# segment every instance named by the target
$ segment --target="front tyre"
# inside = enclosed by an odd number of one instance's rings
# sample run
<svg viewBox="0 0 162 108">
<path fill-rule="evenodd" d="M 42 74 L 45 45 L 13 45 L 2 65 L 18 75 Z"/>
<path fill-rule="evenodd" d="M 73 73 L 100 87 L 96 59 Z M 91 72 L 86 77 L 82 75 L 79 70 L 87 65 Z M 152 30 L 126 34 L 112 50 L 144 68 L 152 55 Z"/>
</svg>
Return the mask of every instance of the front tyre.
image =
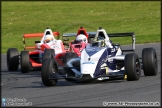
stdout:
<svg viewBox="0 0 162 108">
<path fill-rule="evenodd" d="M 45 58 L 43 61 L 41 71 L 41 75 L 42 81 L 45 86 L 55 86 L 57 83 L 57 79 L 55 80 L 50 80 L 48 79 L 50 75 L 50 74 L 55 73 L 59 72 L 58 71 L 57 65 L 55 59 L 54 58 L 50 59 L 52 58 Z"/>
<path fill-rule="evenodd" d="M 142 59 L 143 67 L 144 75 L 147 76 L 155 76 L 157 73 L 157 69 L 158 71 L 157 67 L 158 69 L 157 56 L 156 52 L 154 48 L 144 48 L 142 51 Z"/>
<path fill-rule="evenodd" d="M 29 51 L 21 51 L 21 72 L 24 73 L 28 73 L 30 70 L 30 66 L 29 55 Z"/>
<path fill-rule="evenodd" d="M 133 53 L 129 54 L 126 54 L 124 62 L 125 69 L 125 73 L 127 76 L 127 81 L 132 81 L 139 80 L 141 72 L 140 62 L 137 54 Z"/>
<path fill-rule="evenodd" d="M 45 49 L 44 54 L 42 60 L 42 61 L 46 58 L 54 58 L 55 54 L 55 50 L 53 49 Z"/>
</svg>

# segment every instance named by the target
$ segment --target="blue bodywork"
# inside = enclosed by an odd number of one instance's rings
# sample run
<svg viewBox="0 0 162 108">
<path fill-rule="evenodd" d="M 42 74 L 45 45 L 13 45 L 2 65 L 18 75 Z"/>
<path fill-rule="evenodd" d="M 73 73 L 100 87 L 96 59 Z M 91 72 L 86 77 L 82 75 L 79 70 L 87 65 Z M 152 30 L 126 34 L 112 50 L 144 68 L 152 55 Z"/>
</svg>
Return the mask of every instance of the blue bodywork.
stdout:
<svg viewBox="0 0 162 108">
<path fill-rule="evenodd" d="M 115 70 L 116 68 L 116 61 L 114 58 L 112 61 L 108 61 L 107 58 L 110 58 L 115 56 L 117 52 L 116 47 L 115 49 L 115 45 L 113 48 L 103 47 L 95 47 L 85 48 L 85 50 L 90 57 L 97 53 L 98 52 L 104 49 L 106 50 L 101 54 L 103 55 L 100 55 L 99 60 L 94 73 L 94 77 L 97 77 L 101 75 L 116 75 L 121 74 L 119 75 L 124 75 L 124 71 L 114 72 L 108 72 L 110 73 L 106 74 L 106 69 L 100 69 L 101 65 L 105 63 L 106 63 L 108 67 L 112 70 Z"/>
</svg>

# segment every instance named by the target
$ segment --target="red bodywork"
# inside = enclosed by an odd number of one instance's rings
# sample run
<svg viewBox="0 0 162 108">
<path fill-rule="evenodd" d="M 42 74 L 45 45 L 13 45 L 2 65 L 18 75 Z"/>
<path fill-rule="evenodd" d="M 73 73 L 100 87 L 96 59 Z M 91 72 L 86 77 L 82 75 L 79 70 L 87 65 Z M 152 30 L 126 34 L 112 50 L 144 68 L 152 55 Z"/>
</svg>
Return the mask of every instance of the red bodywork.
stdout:
<svg viewBox="0 0 162 108">
<path fill-rule="evenodd" d="M 30 64 L 31 62 L 32 67 L 41 67 L 42 66 L 42 62 L 41 64 L 37 59 L 32 58 L 30 58 L 34 56 L 35 57 L 39 57 L 39 53 L 42 51 L 36 50 L 34 51 L 30 51 L 29 54 Z"/>
<path fill-rule="evenodd" d="M 51 47 L 45 43 L 41 45 L 41 49 L 38 49 L 36 45 L 34 46 L 26 46 L 25 43 L 25 38 L 31 38 L 40 37 L 42 40 L 44 33 L 35 33 L 33 34 L 24 34 L 23 36 L 24 50 L 31 50 L 33 51 L 29 51 L 29 55 L 30 63 L 32 67 L 33 68 L 37 68 L 42 67 L 42 62 L 40 62 L 40 54 L 43 54 L 44 52 L 45 47 L 47 49 L 51 49 Z M 55 58 L 60 59 L 61 57 L 61 56 L 65 55 L 63 54 L 69 51 L 67 48 L 66 50 L 62 42 L 60 42 L 60 43 L 61 48 L 59 49 L 63 51 L 55 56 L 57 57 Z M 60 35 L 59 32 L 52 32 L 55 37 L 56 37 Z M 57 62 L 61 64 L 63 63 L 61 62 Z M 55 53 L 56 51 L 58 49 L 55 49 Z"/>
<path fill-rule="evenodd" d="M 34 33 L 32 34 L 24 34 L 23 36 L 24 50 L 35 49 L 37 47 L 35 46 L 25 46 L 25 38 L 35 38 L 40 37 L 42 40 L 44 33 Z M 60 33 L 58 32 L 52 32 L 55 37 L 59 37 Z"/>
<path fill-rule="evenodd" d="M 44 53 L 44 49 L 46 48 L 47 49 L 51 49 L 51 47 L 50 46 L 46 44 L 42 44 L 41 47 L 41 49 L 38 49 L 36 45 L 34 46 L 26 46 L 25 43 L 25 38 L 30 38 L 41 37 L 42 40 L 44 33 L 36 33 L 32 34 L 24 34 L 23 36 L 24 50 L 31 50 L 31 49 L 34 51 L 29 51 L 29 57 L 31 65 L 33 68 L 37 67 L 41 67 L 42 65 L 42 61 L 41 63 L 39 59 L 40 59 L 39 55 L 40 57 L 40 54 Z M 64 46 L 62 42 L 60 44 L 62 52 L 56 54 L 55 59 L 57 60 L 58 64 L 62 66 L 64 65 L 62 61 L 63 57 L 66 54 L 64 53 L 71 51 L 69 52 L 73 52 L 76 53 L 79 57 L 81 53 L 81 49 L 82 51 L 88 43 L 83 43 L 85 42 L 78 43 L 74 40 L 73 42 L 69 42 L 69 47 L 67 50 Z M 81 28 L 79 28 L 76 36 L 78 36 L 80 34 L 84 34 L 87 38 L 88 40 L 88 35 L 86 31 L 82 26 Z M 58 32 L 52 32 L 55 37 L 59 37 L 60 33 Z M 58 49 L 55 49 L 55 53 L 56 51 Z"/>
<path fill-rule="evenodd" d="M 77 43 L 74 39 L 74 41 L 69 43 L 70 49 L 71 52 L 75 52 L 79 57 L 81 53 L 81 49 L 82 51 L 88 43 L 83 43 L 85 42 Z M 81 27 L 80 29 L 79 27 L 76 37 L 81 34 L 84 34 L 87 38 L 88 41 L 88 35 L 85 29 L 86 28 Z"/>
<path fill-rule="evenodd" d="M 83 42 L 79 43 L 75 43 L 71 42 L 69 43 L 70 47 L 70 51 L 73 52 L 75 52 L 79 57 L 81 53 L 81 52 L 85 47 L 85 46 L 88 44 Z"/>
<path fill-rule="evenodd" d="M 78 29 L 77 36 L 81 34 L 84 34 L 87 38 L 88 40 L 88 35 L 86 31 L 83 27 L 82 27 Z"/>
</svg>

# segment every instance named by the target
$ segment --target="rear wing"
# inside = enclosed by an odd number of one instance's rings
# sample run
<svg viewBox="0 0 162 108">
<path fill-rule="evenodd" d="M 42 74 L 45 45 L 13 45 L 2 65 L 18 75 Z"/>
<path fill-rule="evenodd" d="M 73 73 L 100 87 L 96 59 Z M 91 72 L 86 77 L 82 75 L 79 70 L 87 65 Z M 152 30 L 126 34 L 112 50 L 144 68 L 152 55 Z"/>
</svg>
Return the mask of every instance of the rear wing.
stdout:
<svg viewBox="0 0 162 108">
<path fill-rule="evenodd" d="M 23 38 L 24 50 L 28 50 L 35 49 L 35 46 L 26 46 L 26 43 L 25 39 L 28 38 L 40 38 L 40 40 L 41 40 L 44 34 L 45 33 L 35 33 L 31 34 L 23 34 Z M 60 33 L 58 32 L 52 32 L 56 39 L 59 39 Z"/>
<path fill-rule="evenodd" d="M 132 49 L 124 50 L 121 51 L 125 52 L 130 51 L 134 51 L 135 49 L 135 33 L 133 32 L 129 32 L 125 33 L 112 33 L 106 34 L 110 37 L 128 37 L 128 36 L 132 37 Z M 88 35 L 88 40 L 90 44 L 91 42 L 91 41 L 95 36 L 97 32 L 86 32 Z M 62 39 L 63 41 L 63 37 L 73 37 L 77 35 L 77 33 L 65 33 L 67 34 L 63 34 Z"/>
<path fill-rule="evenodd" d="M 64 33 L 62 36 L 62 40 L 64 41 L 70 41 L 66 38 L 72 37 L 76 37 L 77 35 L 77 33 Z M 89 37 L 90 34 L 96 34 L 96 32 L 85 32 L 88 34 L 88 38 L 95 38 L 92 36 L 93 37 Z M 65 39 L 66 40 L 64 40 L 64 39 Z M 89 42 L 89 39 L 88 40 Z"/>
<path fill-rule="evenodd" d="M 62 37 L 72 37 L 77 36 L 77 33 L 64 33 Z M 96 32 L 85 32 L 88 34 L 96 34 Z"/>
<path fill-rule="evenodd" d="M 135 33 L 133 32 L 129 32 L 125 33 L 112 33 L 106 34 L 110 37 L 128 37 L 128 36 L 132 37 L 132 49 L 124 50 L 121 51 L 125 52 L 130 51 L 134 51 L 135 49 Z M 93 32 L 95 33 L 90 33 L 89 36 L 89 38 L 94 38 L 97 32 Z"/>
<path fill-rule="evenodd" d="M 77 33 L 66 33 L 62 35 L 62 39 L 64 37 L 72 37 L 77 36 Z"/>
</svg>

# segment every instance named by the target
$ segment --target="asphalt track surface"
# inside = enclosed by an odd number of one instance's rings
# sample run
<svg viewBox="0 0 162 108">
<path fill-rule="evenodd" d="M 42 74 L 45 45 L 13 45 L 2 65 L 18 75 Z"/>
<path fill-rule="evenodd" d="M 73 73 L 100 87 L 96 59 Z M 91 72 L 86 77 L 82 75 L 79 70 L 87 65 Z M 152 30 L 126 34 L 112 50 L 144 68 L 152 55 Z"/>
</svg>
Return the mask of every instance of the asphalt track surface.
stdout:
<svg viewBox="0 0 162 108">
<path fill-rule="evenodd" d="M 100 82 L 93 82 L 83 83 L 69 82 L 62 79 L 63 80 L 58 80 L 58 82 L 56 86 L 52 87 L 47 87 L 42 84 L 41 78 L 40 71 L 32 71 L 28 73 L 24 74 L 20 73 L 20 67 L 19 70 L 14 72 L 9 72 L 7 69 L 6 58 L 6 54 L 2 54 L 1 57 L 2 58 L 1 63 L 1 96 L 2 98 L 13 99 L 26 99 L 26 103 L 27 103 L 31 102 L 33 107 L 42 107 L 40 106 L 48 107 L 52 106 L 67 107 L 74 106 L 79 107 L 94 106 L 100 106 L 102 107 L 104 102 L 159 102 L 161 106 L 161 43 L 152 43 L 150 44 L 137 44 L 136 46 L 136 50 L 135 50 L 138 55 L 141 56 L 142 50 L 144 48 L 148 47 L 152 47 L 156 49 L 158 60 L 158 72 L 156 76 L 144 76 L 142 71 L 140 79 L 136 81 L 116 80 Z M 128 46 L 122 46 L 123 50 L 131 46 L 130 45 Z M 106 104 L 108 107 L 107 103 Z"/>
</svg>

